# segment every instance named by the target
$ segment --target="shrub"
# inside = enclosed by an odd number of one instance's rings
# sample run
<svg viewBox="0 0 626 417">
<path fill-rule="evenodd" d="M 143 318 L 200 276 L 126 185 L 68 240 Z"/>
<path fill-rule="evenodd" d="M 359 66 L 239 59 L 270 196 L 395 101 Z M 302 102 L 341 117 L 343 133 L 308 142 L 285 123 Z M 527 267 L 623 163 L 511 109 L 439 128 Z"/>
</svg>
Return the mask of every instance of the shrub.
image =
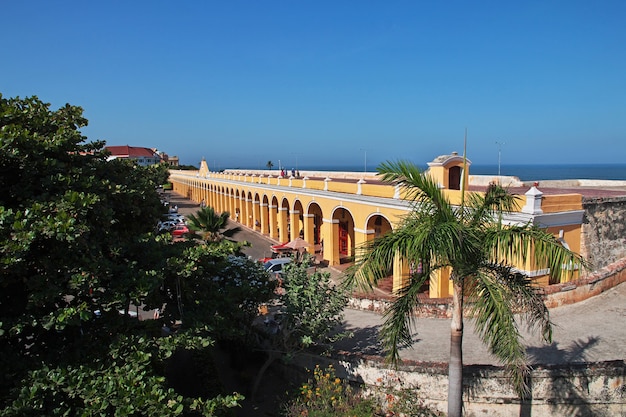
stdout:
<svg viewBox="0 0 626 417">
<path fill-rule="evenodd" d="M 426 407 L 416 394 L 416 389 L 404 385 L 400 379 L 391 374 L 378 380 L 377 385 L 357 391 L 345 381 L 338 378 L 332 365 L 323 370 L 318 364 L 313 371 L 313 375 L 306 383 L 301 386 L 294 399 L 286 403 L 283 408 L 283 416 L 288 417 L 376 417 L 438 417 L 444 415 Z"/>
<path fill-rule="evenodd" d="M 312 377 L 304 384 L 300 388 L 295 398 L 284 406 L 284 417 L 300 417 L 304 416 L 311 417 L 368 417 L 379 415 L 377 405 L 373 399 L 364 397 L 357 392 L 346 382 L 337 377 L 332 364 L 323 370 L 318 364 L 313 371 Z"/>
</svg>

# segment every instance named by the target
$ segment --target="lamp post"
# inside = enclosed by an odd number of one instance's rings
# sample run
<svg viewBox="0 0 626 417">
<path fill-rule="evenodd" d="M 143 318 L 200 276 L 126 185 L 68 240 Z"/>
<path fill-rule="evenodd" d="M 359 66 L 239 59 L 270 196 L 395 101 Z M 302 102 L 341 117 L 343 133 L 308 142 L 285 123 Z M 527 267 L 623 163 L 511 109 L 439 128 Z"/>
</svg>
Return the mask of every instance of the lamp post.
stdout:
<svg viewBox="0 0 626 417">
<path fill-rule="evenodd" d="M 496 145 L 498 145 L 498 181 L 500 181 L 501 171 L 501 147 L 506 143 L 504 142 L 495 141 Z"/>
</svg>

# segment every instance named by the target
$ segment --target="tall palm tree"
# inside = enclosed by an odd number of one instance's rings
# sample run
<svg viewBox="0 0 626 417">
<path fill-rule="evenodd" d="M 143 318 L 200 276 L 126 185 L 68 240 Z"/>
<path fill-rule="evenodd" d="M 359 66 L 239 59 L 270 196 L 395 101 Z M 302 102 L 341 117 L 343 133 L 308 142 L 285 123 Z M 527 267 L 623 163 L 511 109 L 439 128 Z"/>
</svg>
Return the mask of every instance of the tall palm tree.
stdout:
<svg viewBox="0 0 626 417">
<path fill-rule="evenodd" d="M 464 301 L 467 301 L 478 334 L 494 355 L 505 365 L 520 396 L 525 395 L 528 389 L 526 381 L 529 370 L 518 326 L 524 321 L 531 327 L 539 328 L 544 341 L 551 341 L 551 324 L 548 310 L 543 302 L 541 294 L 528 277 L 513 268 L 512 264 L 532 259 L 538 267 L 548 267 L 551 275 L 557 277 L 566 272 L 567 266 L 584 263 L 580 257 L 562 246 L 554 236 L 530 224 L 520 225 L 507 225 L 502 222 L 502 214 L 512 209 L 516 198 L 498 185 L 491 185 L 483 196 L 472 192 L 459 206 L 453 206 L 435 181 L 411 163 L 401 161 L 383 163 L 377 170 L 385 182 L 396 184 L 403 188 L 412 202 L 412 210 L 393 231 L 360 247 L 357 253 L 354 267 L 348 274 L 346 282 L 370 288 L 389 274 L 395 256 L 400 256 L 418 267 L 385 316 L 380 336 L 392 362 L 399 361 L 399 348 L 412 345 L 410 328 L 413 311 L 419 307 L 418 293 L 430 275 L 441 269 L 449 269 L 453 284 L 451 336 L 449 370 L 448 416 L 460 417 L 462 412 L 462 349 Z"/>
<path fill-rule="evenodd" d="M 228 231 L 224 231 L 227 225 L 230 214 L 228 212 L 216 213 L 213 207 L 207 206 L 197 211 L 195 215 L 193 214 L 188 215 L 189 228 L 192 230 L 201 234 L 203 239 L 208 242 L 216 242 L 222 240 L 226 236 L 230 236 L 235 232 L 240 230 L 240 228 L 235 228 Z"/>
<path fill-rule="evenodd" d="M 272 169 L 274 165 L 270 159 L 266 164 L 266 167 L 270 170 Z"/>
</svg>

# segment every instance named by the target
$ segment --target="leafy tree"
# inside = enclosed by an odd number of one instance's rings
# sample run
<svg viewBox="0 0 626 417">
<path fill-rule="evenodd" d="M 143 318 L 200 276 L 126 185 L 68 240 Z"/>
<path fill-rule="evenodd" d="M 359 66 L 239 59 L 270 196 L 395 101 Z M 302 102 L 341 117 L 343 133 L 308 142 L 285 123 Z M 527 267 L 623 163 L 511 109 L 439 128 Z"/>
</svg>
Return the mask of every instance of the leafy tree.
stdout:
<svg viewBox="0 0 626 417">
<path fill-rule="evenodd" d="M 191 230 L 201 233 L 202 239 L 208 242 L 219 242 L 225 237 L 230 237 L 241 229 L 237 227 L 229 230 L 230 231 L 224 231 L 228 224 L 229 212 L 216 213 L 213 207 L 207 206 L 197 211 L 195 215 L 193 214 L 188 215 L 188 225 Z"/>
<path fill-rule="evenodd" d="M 268 302 L 273 298 L 276 284 L 263 269 L 262 265 L 243 256 L 235 256 L 245 243 L 236 243 L 225 240 L 218 244 L 206 245 L 187 244 L 178 246 L 181 250 L 177 252 L 178 256 L 169 256 L 163 267 L 163 287 L 156 290 L 146 298 L 146 303 L 150 308 L 163 306 L 162 320 L 167 323 L 183 322 L 186 328 L 209 328 L 212 339 L 246 342 L 251 333 L 253 322 L 257 316 L 259 305 Z"/>
<path fill-rule="evenodd" d="M 154 183 L 158 186 L 168 183 L 169 179 L 169 175 L 170 165 L 165 163 L 158 164 L 152 165 L 146 167 L 147 175 L 151 176 Z"/>
<path fill-rule="evenodd" d="M 166 377 L 165 369 L 173 352 L 183 349 L 201 353 L 219 334 L 206 327 L 205 318 L 224 314 L 236 323 L 250 311 L 256 299 L 264 301 L 271 289 L 250 285 L 220 287 L 223 309 L 229 299 L 239 303 L 223 311 L 207 309 L 191 291 L 206 290 L 205 283 L 225 280 L 225 274 L 252 277 L 251 266 L 228 262 L 228 256 L 236 253 L 238 247 L 230 242 L 214 246 L 211 253 L 204 253 L 191 242 L 173 244 L 162 237 L 153 235 L 152 226 L 160 218 L 163 207 L 154 188 L 163 182 L 164 172 L 158 168 L 145 168 L 123 160 L 108 161 L 103 141 L 87 142 L 79 130 L 87 124 L 80 107 L 67 105 L 55 111 L 36 97 L 4 99 L 0 94 L 0 185 L 4 191 L 0 197 L 0 366 L 0 416 L 45 415 L 180 415 L 193 412 L 202 415 L 220 415 L 224 410 L 237 404 L 241 397 L 204 393 L 198 399 L 181 395 Z M 167 302 L 166 317 L 184 322 L 184 327 L 170 337 L 162 338 L 160 324 L 154 321 L 139 321 L 130 316 L 132 306 L 153 305 Z M 176 314 L 170 313 L 181 304 L 177 300 L 183 300 L 185 309 Z M 210 324 L 220 329 L 214 318 Z"/>
<path fill-rule="evenodd" d="M 284 278 L 283 289 L 280 299 L 281 332 L 276 340 L 282 350 L 288 352 L 296 351 L 314 345 L 322 345 L 339 339 L 345 335 L 332 333 L 343 321 L 343 311 L 347 304 L 347 293 L 340 287 L 335 286 L 330 277 L 330 273 L 314 272 L 309 274 L 310 257 L 306 257 L 301 263 L 290 263 L 285 265 L 283 274 Z"/>
<path fill-rule="evenodd" d="M 266 167 L 270 170 L 272 169 L 274 165 L 272 161 L 270 160 L 266 163 Z"/>
<path fill-rule="evenodd" d="M 343 321 L 343 311 L 347 304 L 347 294 L 343 288 L 337 286 L 331 281 L 330 274 L 318 272 L 308 273 L 311 258 L 306 258 L 300 263 L 292 262 L 284 266 L 282 276 L 282 287 L 279 291 L 278 310 L 274 317 L 267 319 L 265 336 L 263 348 L 268 354 L 268 358 L 258 373 L 252 392 L 254 397 L 264 373 L 275 360 L 282 356 L 288 356 L 307 348 L 324 345 L 347 336 L 347 333 L 337 333 L 336 329 Z"/>
<path fill-rule="evenodd" d="M 412 345 L 410 328 L 411 314 L 419 305 L 418 293 L 423 284 L 438 270 L 449 268 L 453 285 L 448 407 L 448 416 L 460 416 L 462 409 L 462 347 L 464 302 L 467 301 L 478 333 L 490 350 L 506 367 L 519 394 L 524 395 L 527 389 L 525 383 L 528 372 L 525 349 L 520 336 L 516 314 L 531 327 L 538 327 L 544 340 L 551 341 L 551 323 L 540 293 L 529 278 L 511 266 L 515 262 L 531 259 L 540 267 L 548 267 L 551 275 L 555 277 L 561 276 L 565 267 L 584 262 L 579 256 L 566 249 L 550 234 L 532 225 L 507 225 L 502 222 L 502 214 L 512 208 L 515 198 L 498 185 L 492 184 L 484 195 L 472 194 L 458 207 L 453 206 L 435 181 L 412 164 L 402 161 L 384 163 L 377 169 L 384 181 L 400 185 L 408 194 L 413 203 L 413 209 L 394 230 L 360 248 L 354 268 L 348 276 L 348 283 L 370 287 L 389 274 L 395 256 L 400 256 L 415 265 L 421 264 L 386 315 L 381 337 L 393 362 L 399 361 L 399 347 Z"/>
</svg>

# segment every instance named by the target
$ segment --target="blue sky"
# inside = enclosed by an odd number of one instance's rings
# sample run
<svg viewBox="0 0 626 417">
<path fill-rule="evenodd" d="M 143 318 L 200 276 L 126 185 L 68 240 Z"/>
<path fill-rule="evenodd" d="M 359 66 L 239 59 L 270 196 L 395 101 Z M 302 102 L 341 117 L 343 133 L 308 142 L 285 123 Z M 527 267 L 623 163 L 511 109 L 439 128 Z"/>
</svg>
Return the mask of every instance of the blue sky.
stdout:
<svg viewBox="0 0 626 417">
<path fill-rule="evenodd" d="M 143 1 L 20 1 L 4 2 L 0 22 L 3 40 L 0 69 L 0 93 L 7 97 L 36 95 L 56 109 L 66 103 L 82 106 L 91 124 L 82 131 L 90 140 L 103 139 L 110 145 L 151 146 L 180 157 L 183 164 L 196 164 L 204 157 L 210 166 L 263 168 L 268 160 L 290 167 L 336 165 L 363 166 L 366 158 L 369 170 L 383 160 L 409 159 L 421 165 L 444 153 L 463 152 L 464 130 L 468 132 L 468 156 L 474 164 L 497 164 L 499 148 L 502 164 L 622 163 L 626 156 L 626 1 L 389 1 Z"/>
</svg>

